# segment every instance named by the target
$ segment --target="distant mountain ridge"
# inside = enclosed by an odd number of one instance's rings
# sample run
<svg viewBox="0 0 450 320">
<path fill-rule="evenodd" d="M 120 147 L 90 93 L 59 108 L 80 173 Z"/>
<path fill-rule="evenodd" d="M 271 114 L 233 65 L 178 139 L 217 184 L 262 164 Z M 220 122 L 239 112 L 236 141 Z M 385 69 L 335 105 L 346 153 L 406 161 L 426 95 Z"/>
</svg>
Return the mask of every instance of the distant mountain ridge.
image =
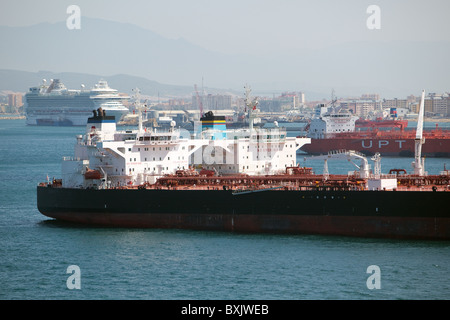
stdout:
<svg viewBox="0 0 450 320">
<path fill-rule="evenodd" d="M 190 86 L 163 84 L 156 81 L 136 76 L 121 74 L 109 76 L 96 75 L 83 73 L 66 72 L 58 73 L 47 71 L 32 72 L 6 69 L 0 69 L 0 91 L 20 92 L 24 93 L 28 92 L 29 88 L 40 85 L 44 79 L 49 83 L 51 79 L 60 79 L 68 89 L 80 89 L 82 84 L 87 88 L 91 88 L 100 80 L 106 80 L 111 88 L 116 89 L 123 93 L 132 94 L 132 89 L 139 88 L 141 95 L 150 96 L 154 98 L 159 97 L 162 99 L 169 98 L 191 98 L 195 93 L 194 85 Z M 205 94 L 229 94 L 237 96 L 244 96 L 244 91 L 205 87 Z M 322 99 L 325 95 L 313 92 L 305 92 L 310 99 Z M 273 91 L 263 91 L 261 92 L 254 92 L 254 96 L 262 95 L 267 96 L 272 96 Z M 201 85 L 200 82 L 197 86 L 201 95 Z"/>
<path fill-rule="evenodd" d="M 55 72 L 71 72 L 106 75 L 119 74 L 133 75 L 148 79 L 157 79 L 162 82 L 187 85 L 201 82 L 203 72 L 197 68 L 200 62 L 206 66 L 214 65 L 215 55 L 182 39 L 178 40 L 173 40 L 162 37 L 151 31 L 130 24 L 113 22 L 99 19 L 83 18 L 80 30 L 68 30 L 64 22 L 54 23 L 42 23 L 28 27 L 10 27 L 0 26 L 0 40 L 4 43 L 9 43 L 8 48 L 0 53 L 0 68 L 14 70 L 25 70 L 33 72 L 40 70 L 51 70 Z"/>
<path fill-rule="evenodd" d="M 80 30 L 68 30 L 65 21 L 53 24 L 43 23 L 26 27 L 12 27 L 0 26 L 0 40 L 5 48 L 0 53 L 0 69 L 15 70 L 26 70 L 37 74 L 39 70 L 52 70 L 72 88 L 88 81 L 79 77 L 73 87 L 63 76 L 65 73 L 78 74 L 100 75 L 118 89 L 123 90 L 138 86 L 148 86 L 148 95 L 182 92 L 182 96 L 193 91 L 194 83 L 200 85 L 203 78 L 207 87 L 228 88 L 240 91 L 247 82 L 255 91 L 263 91 L 267 93 L 285 91 L 304 91 L 308 100 L 330 97 L 333 87 L 338 97 L 355 96 L 365 93 L 378 93 L 385 98 L 404 97 L 410 94 L 419 95 L 422 89 L 431 92 L 449 91 L 448 78 L 450 66 L 447 62 L 450 52 L 450 42 L 422 42 L 400 41 L 395 42 L 367 41 L 354 42 L 301 52 L 282 52 L 268 56 L 260 55 L 256 46 L 254 55 L 228 55 L 210 51 L 181 39 L 167 39 L 149 30 L 130 24 L 83 17 Z M 161 87 L 147 79 L 154 79 L 161 83 L 174 84 Z M 133 77 L 132 83 L 125 82 L 123 74 Z M 118 80 L 123 89 L 113 82 Z M 29 87 L 29 81 L 21 86 Z"/>
<path fill-rule="evenodd" d="M 194 87 L 172 85 L 162 84 L 158 82 L 140 77 L 125 75 L 120 75 L 106 76 L 78 73 L 67 72 L 61 73 L 56 73 L 49 71 L 30 72 L 14 70 L 0 69 L 0 90 L 8 90 L 16 92 L 26 92 L 32 87 L 40 85 L 45 78 L 49 84 L 51 79 L 59 79 L 65 84 L 68 89 L 80 89 L 82 83 L 86 88 L 90 88 L 101 79 L 106 80 L 111 87 L 125 93 L 131 94 L 133 88 L 139 88 L 142 94 L 150 96 L 172 97 L 181 97 L 191 95 Z"/>
</svg>

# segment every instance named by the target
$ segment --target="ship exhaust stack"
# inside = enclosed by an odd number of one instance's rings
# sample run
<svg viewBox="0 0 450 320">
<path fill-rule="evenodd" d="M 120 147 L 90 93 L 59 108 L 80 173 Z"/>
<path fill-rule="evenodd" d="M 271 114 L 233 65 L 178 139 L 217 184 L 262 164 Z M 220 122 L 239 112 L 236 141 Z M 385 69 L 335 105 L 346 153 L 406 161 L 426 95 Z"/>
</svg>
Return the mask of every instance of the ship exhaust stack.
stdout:
<svg viewBox="0 0 450 320">
<path fill-rule="evenodd" d="M 424 176 L 424 159 L 421 155 L 422 150 L 422 146 L 425 142 L 425 138 L 423 136 L 423 128 L 424 108 L 424 104 L 425 92 L 423 89 L 422 93 L 420 106 L 418 119 L 416 132 L 415 145 L 415 159 L 412 164 L 414 169 L 414 175 Z"/>
<path fill-rule="evenodd" d="M 88 118 L 87 122 L 86 131 L 87 134 L 91 134 L 95 132 L 101 135 L 103 140 L 107 135 L 115 134 L 114 133 L 116 130 L 116 124 L 115 117 L 106 115 L 106 113 L 101 107 L 96 110 L 93 110 L 93 117 Z"/>
</svg>

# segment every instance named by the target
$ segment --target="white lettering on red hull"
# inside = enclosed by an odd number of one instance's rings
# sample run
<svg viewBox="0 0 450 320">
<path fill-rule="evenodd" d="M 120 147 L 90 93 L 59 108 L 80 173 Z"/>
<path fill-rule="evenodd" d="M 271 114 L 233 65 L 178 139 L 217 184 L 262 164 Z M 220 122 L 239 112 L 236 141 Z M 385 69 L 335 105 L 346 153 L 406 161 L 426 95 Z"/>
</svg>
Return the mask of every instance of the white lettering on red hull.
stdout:
<svg viewBox="0 0 450 320">
<path fill-rule="evenodd" d="M 362 140 L 362 147 L 365 148 L 372 148 L 372 140 L 369 140 L 370 144 L 371 145 L 367 146 L 365 144 L 365 140 Z"/>
<path fill-rule="evenodd" d="M 402 149 L 402 143 L 407 141 L 405 140 L 396 140 L 394 141 L 399 143 L 399 149 Z"/>
<path fill-rule="evenodd" d="M 389 145 L 389 141 L 383 140 L 379 140 L 378 144 L 378 148 L 380 149 L 384 146 L 385 146 Z"/>
<path fill-rule="evenodd" d="M 369 149 L 373 147 L 373 141 L 371 140 L 365 141 L 367 140 L 362 140 L 362 148 L 367 149 Z M 383 149 L 381 148 L 387 146 L 391 143 L 387 140 L 379 140 L 378 143 L 378 149 Z M 398 144 L 399 149 L 402 149 L 403 145 L 406 141 L 407 140 L 395 140 L 396 144 L 397 142 Z"/>
</svg>

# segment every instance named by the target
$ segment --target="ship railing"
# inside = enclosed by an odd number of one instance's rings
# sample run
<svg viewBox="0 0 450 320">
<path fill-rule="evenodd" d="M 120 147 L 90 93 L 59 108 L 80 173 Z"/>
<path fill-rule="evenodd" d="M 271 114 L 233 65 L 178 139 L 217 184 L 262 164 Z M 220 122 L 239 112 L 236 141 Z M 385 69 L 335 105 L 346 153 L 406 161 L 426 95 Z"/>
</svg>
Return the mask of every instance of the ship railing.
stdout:
<svg viewBox="0 0 450 320">
<path fill-rule="evenodd" d="M 373 174 L 370 174 L 370 179 L 396 179 L 398 176 L 395 174 L 381 174 L 377 175 Z"/>
<path fill-rule="evenodd" d="M 285 128 L 273 128 L 269 129 L 262 129 L 256 130 L 251 134 L 250 139 L 251 142 L 279 142 L 284 143 L 286 140 L 287 135 L 286 130 Z"/>
<path fill-rule="evenodd" d="M 267 191 L 275 190 L 283 188 L 286 188 L 283 186 L 276 186 L 276 187 L 258 188 L 239 189 L 236 190 L 232 192 L 232 195 L 239 195 L 251 193 Z"/>
<path fill-rule="evenodd" d="M 444 191 L 449 192 L 450 190 L 450 186 L 399 186 L 394 190 L 397 191 L 414 191 L 431 192 Z"/>
<path fill-rule="evenodd" d="M 94 153 L 94 157 L 101 158 L 103 158 L 107 156 L 107 155 L 106 153 L 101 151 L 98 151 Z"/>
<path fill-rule="evenodd" d="M 66 156 L 64 156 L 63 159 L 63 161 L 81 161 L 82 159 L 78 157 Z"/>
<path fill-rule="evenodd" d="M 168 145 L 177 144 L 179 141 L 179 137 L 175 136 L 172 139 L 168 140 L 136 140 L 136 144 L 139 145 L 148 145 L 152 146 L 159 145 Z"/>
</svg>

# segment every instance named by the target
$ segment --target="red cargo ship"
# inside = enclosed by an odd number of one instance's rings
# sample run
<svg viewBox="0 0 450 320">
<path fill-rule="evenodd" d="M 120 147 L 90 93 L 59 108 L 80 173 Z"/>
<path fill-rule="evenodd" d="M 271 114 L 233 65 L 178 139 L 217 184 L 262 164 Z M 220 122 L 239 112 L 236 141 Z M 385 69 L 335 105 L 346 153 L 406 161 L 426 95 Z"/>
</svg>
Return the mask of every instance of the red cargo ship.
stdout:
<svg viewBox="0 0 450 320">
<path fill-rule="evenodd" d="M 324 114 L 317 119 L 313 119 L 308 127 L 309 135 L 311 139 L 311 144 L 304 145 L 301 150 L 312 155 L 325 154 L 332 150 L 339 149 L 354 150 L 370 156 L 379 153 L 383 156 L 402 156 L 409 157 L 414 156 L 414 141 L 416 134 L 416 129 L 410 130 L 405 129 L 408 122 L 405 120 L 391 120 L 387 119 L 367 120 L 361 120 L 354 116 L 348 112 L 340 112 L 338 113 L 328 113 Z M 423 145 L 422 154 L 429 157 L 450 157 L 450 130 L 445 130 L 441 128 L 436 123 L 436 128 L 432 130 L 424 130 L 423 133 L 426 143 Z"/>
</svg>

